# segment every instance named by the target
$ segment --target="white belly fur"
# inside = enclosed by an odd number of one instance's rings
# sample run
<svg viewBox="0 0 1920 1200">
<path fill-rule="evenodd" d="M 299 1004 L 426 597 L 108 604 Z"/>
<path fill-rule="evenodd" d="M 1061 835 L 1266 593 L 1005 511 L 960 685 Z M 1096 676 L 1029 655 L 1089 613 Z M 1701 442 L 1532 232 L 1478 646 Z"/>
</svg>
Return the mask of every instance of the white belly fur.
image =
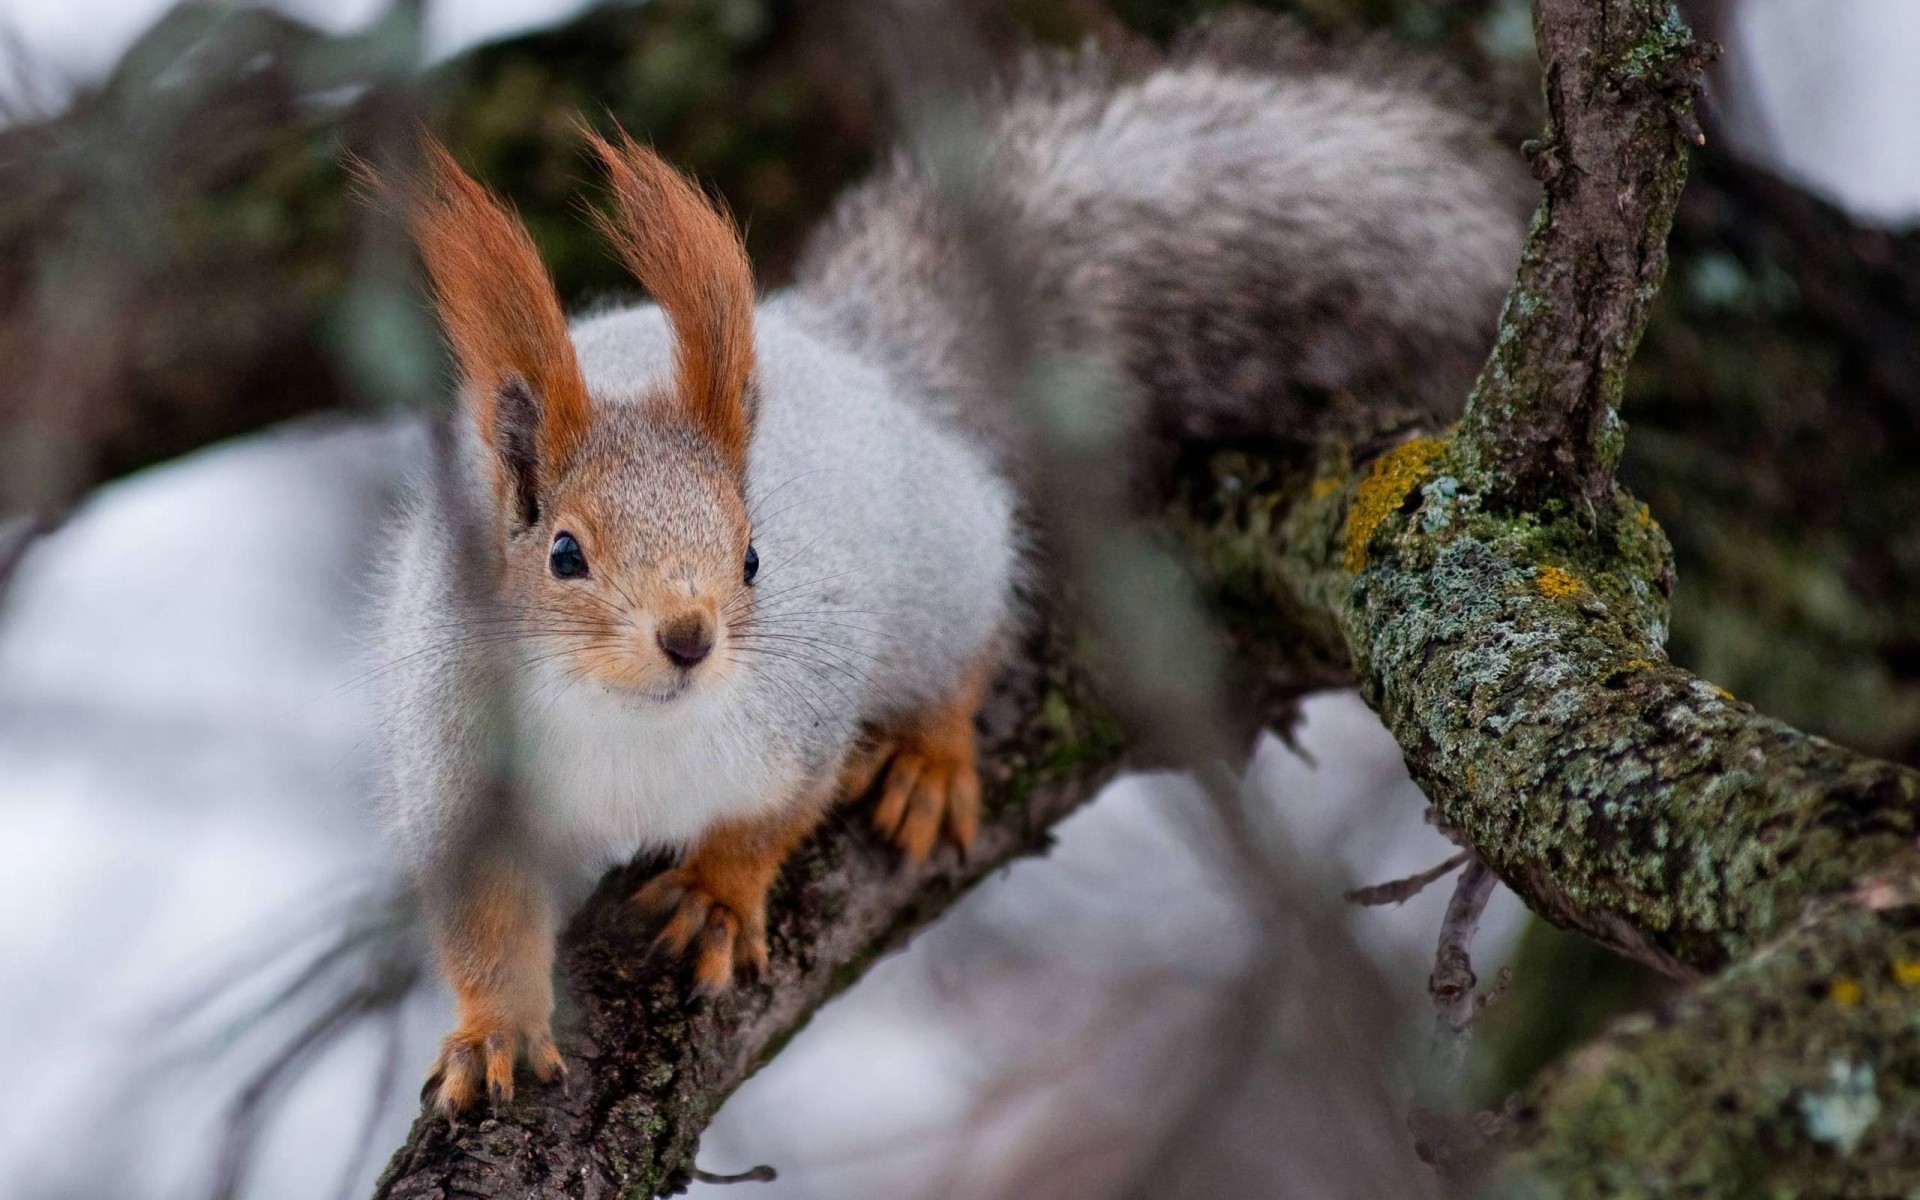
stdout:
<svg viewBox="0 0 1920 1200">
<path fill-rule="evenodd" d="M 766 813 L 789 797 L 798 779 L 792 759 L 767 743 L 742 712 L 740 689 L 725 686 L 660 705 L 629 702 L 592 683 L 555 676 L 534 681 L 522 691 L 517 768 L 526 784 L 530 824 L 560 866 L 597 869 L 625 861 L 640 851 L 684 847 L 717 821 Z"/>
</svg>

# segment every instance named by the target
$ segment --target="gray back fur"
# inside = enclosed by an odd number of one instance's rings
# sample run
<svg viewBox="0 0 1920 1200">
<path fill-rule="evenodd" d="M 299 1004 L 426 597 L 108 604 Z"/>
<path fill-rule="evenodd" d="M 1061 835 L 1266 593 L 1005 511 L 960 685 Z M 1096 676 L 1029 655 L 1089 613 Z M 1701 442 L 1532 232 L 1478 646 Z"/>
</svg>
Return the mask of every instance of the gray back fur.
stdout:
<svg viewBox="0 0 1920 1200">
<path fill-rule="evenodd" d="M 1436 412 L 1457 404 L 1491 341 L 1502 296 L 1510 283 L 1534 191 L 1515 158 L 1495 147 L 1484 119 L 1444 99 L 1445 75 L 1377 45 L 1329 51 L 1278 18 L 1238 12 L 1194 30 L 1152 71 L 1126 70 L 1095 51 L 1031 55 L 979 105 L 973 148 L 983 156 L 959 205 L 932 161 L 940 148 L 902 151 L 840 204 L 804 255 L 799 287 L 824 322 L 868 356 L 887 363 L 958 419 L 1001 444 L 1010 436 L 995 408 L 1005 385 L 981 364 L 982 332 L 1007 319 L 989 285 L 964 259 L 983 228 L 1019 277 L 1022 333 L 1040 354 L 1089 355 L 1120 370 L 1156 421 L 1183 435 L 1318 435 L 1349 392 L 1410 389 Z"/>
</svg>

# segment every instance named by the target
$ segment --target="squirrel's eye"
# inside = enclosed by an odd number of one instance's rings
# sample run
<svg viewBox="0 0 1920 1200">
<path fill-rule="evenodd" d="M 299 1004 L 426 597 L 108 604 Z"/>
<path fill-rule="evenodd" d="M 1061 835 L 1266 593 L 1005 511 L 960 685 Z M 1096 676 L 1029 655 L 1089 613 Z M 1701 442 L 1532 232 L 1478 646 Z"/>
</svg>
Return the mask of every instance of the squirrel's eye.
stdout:
<svg viewBox="0 0 1920 1200">
<path fill-rule="evenodd" d="M 587 561 L 574 535 L 563 531 L 557 534 L 550 550 L 549 563 L 551 573 L 558 579 L 575 579 L 585 577 L 588 573 Z"/>
<path fill-rule="evenodd" d="M 759 568 L 759 558 L 756 550 L 751 543 L 746 552 L 743 571 L 744 583 L 749 585 L 753 583 Z"/>
</svg>

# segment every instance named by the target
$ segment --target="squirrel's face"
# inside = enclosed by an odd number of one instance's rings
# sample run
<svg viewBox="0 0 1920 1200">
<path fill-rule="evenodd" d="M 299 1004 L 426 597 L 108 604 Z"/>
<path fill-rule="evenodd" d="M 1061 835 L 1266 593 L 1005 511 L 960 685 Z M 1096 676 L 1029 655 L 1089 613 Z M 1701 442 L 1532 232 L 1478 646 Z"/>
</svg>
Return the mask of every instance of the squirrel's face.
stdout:
<svg viewBox="0 0 1920 1200">
<path fill-rule="evenodd" d="M 664 703 L 689 692 L 719 686 L 736 668 L 736 633 L 751 622 L 758 560 L 740 480 L 698 431 L 653 418 L 643 410 L 621 406 L 602 413 L 578 460 L 554 486 L 541 520 L 513 541 L 508 553 L 508 602 L 533 615 L 558 662 L 570 673 L 633 699 Z"/>
<path fill-rule="evenodd" d="M 530 629 L 552 649 L 537 657 L 631 697 L 659 702 L 724 681 L 751 627 L 756 560 L 743 490 L 754 415 L 752 275 L 737 228 L 692 182 L 622 133 L 612 141 L 587 135 L 608 172 L 614 207 L 600 225 L 670 323 L 674 337 L 672 381 L 635 404 L 607 404 L 590 397 L 552 284 L 524 227 L 499 200 L 460 170 L 443 146 L 423 136 L 420 173 L 397 186 L 368 179 L 405 206 L 461 376 L 462 411 L 485 448 L 498 531 L 506 628 Z"/>
</svg>

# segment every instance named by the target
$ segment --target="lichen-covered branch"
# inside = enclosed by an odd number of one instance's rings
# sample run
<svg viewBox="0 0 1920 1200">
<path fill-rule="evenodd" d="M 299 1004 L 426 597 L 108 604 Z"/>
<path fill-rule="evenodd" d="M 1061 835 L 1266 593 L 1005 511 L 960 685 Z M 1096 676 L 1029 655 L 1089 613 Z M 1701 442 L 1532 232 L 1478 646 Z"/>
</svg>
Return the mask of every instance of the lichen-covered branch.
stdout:
<svg viewBox="0 0 1920 1200">
<path fill-rule="evenodd" d="M 1723 971 L 1646 1031 L 1627 1028 L 1541 1090 L 1513 1129 L 1521 1149 L 1502 1169 L 1512 1193 L 1560 1196 L 1909 1194 L 1920 1155 L 1909 987 L 1920 981 L 1911 929 L 1920 773 L 1854 753 L 1771 720 L 1664 659 L 1670 551 L 1647 510 L 1613 484 L 1622 379 L 1664 268 L 1664 239 L 1682 181 L 1695 58 L 1688 35 L 1664 4 L 1536 2 L 1551 127 L 1540 161 L 1547 188 L 1492 358 L 1455 436 L 1408 440 L 1360 472 L 1335 452 L 1300 502 L 1286 485 L 1263 492 L 1253 463 L 1215 464 L 1213 519 L 1188 538 L 1229 595 L 1274 586 L 1296 607 L 1334 614 L 1363 693 L 1388 724 L 1440 818 L 1539 912 L 1678 975 Z M 1273 558 L 1245 550 L 1273 540 Z"/>
<path fill-rule="evenodd" d="M 1517 1113 L 1509 1152 L 1493 1194 L 1561 1200 L 1650 1195 L 1769 1197 L 1910 1196 L 1920 1189 L 1920 1090 L 1920 914 L 1912 876 L 1875 880 L 1844 897 L 1816 905 L 1780 939 L 1657 1011 L 1630 1019 L 1556 1069 Z"/>
<path fill-rule="evenodd" d="M 1444 820 L 1541 913 L 1668 970 L 1707 972 L 1749 952 L 1796 918 L 1808 901 L 1842 889 L 1911 848 L 1920 806 L 1920 773 L 1859 755 L 1768 719 L 1720 689 L 1673 666 L 1663 657 L 1665 544 L 1642 508 L 1620 493 L 1611 498 L 1603 538 L 1583 538 L 1576 521 L 1490 515 L 1465 491 L 1442 443 L 1413 443 L 1393 452 L 1353 486 L 1362 499 L 1384 491 L 1405 507 L 1367 537 L 1368 561 L 1347 595 L 1344 626 L 1364 693 L 1399 739 L 1414 775 Z M 1363 531 L 1342 525 L 1348 555 Z M 1315 514 L 1303 508 L 1292 528 L 1310 528 Z"/>
<path fill-rule="evenodd" d="M 1598 507 L 1606 502 L 1623 442 L 1616 414 L 1627 368 L 1666 270 L 1666 238 L 1687 171 L 1683 145 L 1700 137 L 1691 111 L 1701 63 L 1699 50 L 1672 0 L 1537 0 L 1534 14 L 1550 128 L 1530 149 L 1545 192 L 1501 321 L 1499 339 L 1468 403 L 1464 441 L 1488 484 L 1487 497 L 1509 511 L 1537 511 L 1553 504 Z"/>
</svg>

